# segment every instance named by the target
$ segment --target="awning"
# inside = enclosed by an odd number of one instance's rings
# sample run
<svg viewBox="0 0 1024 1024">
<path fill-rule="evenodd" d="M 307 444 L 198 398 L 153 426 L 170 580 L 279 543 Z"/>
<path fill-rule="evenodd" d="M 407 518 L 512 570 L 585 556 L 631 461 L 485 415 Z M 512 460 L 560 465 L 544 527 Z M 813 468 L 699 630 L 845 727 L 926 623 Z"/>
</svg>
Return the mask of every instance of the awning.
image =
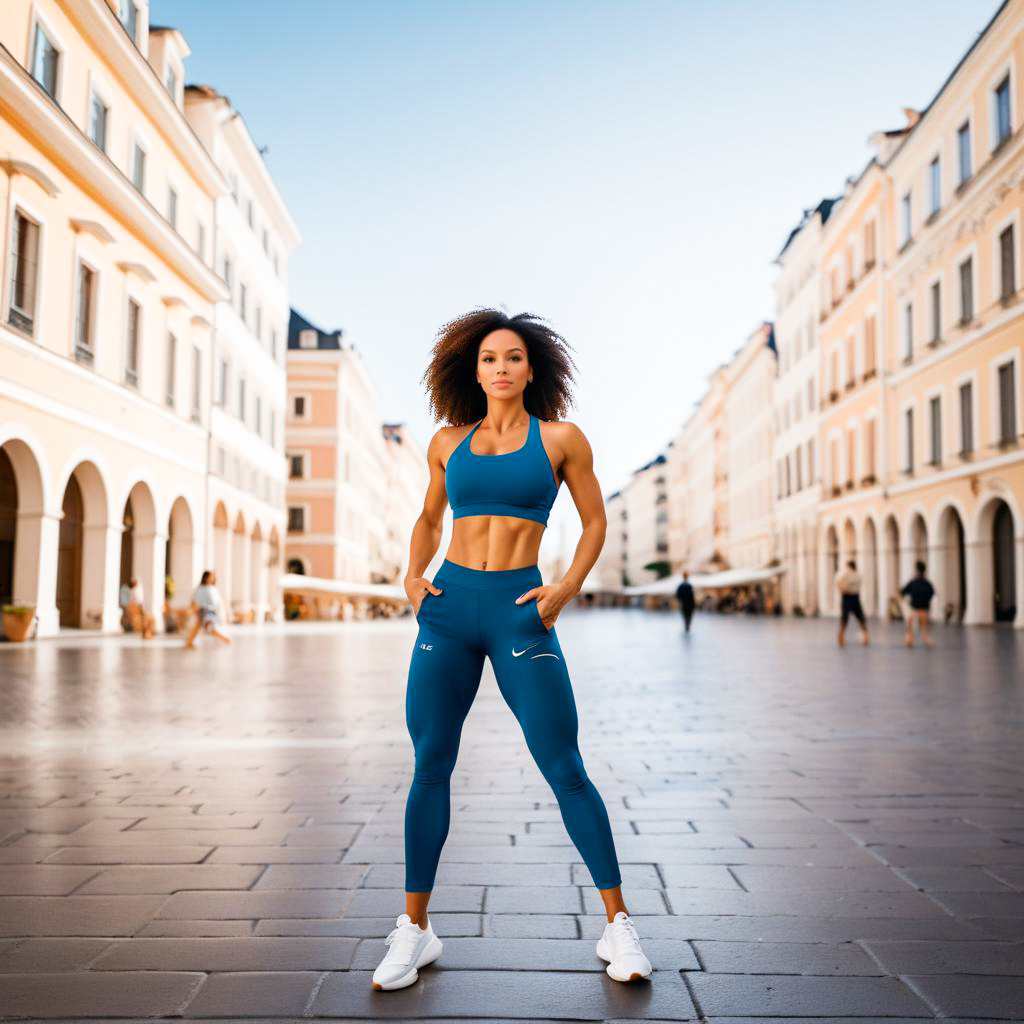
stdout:
<svg viewBox="0 0 1024 1024">
<path fill-rule="evenodd" d="M 763 568 L 735 568 L 712 573 L 691 573 L 688 580 L 695 590 L 724 588 L 747 585 L 769 581 L 786 572 L 786 568 L 782 566 Z M 622 593 L 626 595 L 673 595 L 683 579 L 679 573 L 650 583 L 622 588 Z"/>
<path fill-rule="evenodd" d="M 371 597 L 408 602 L 408 597 L 403 588 L 395 584 L 370 583 L 313 577 L 294 573 L 286 573 L 279 578 L 278 585 L 282 590 L 295 593 L 357 597 Z"/>
</svg>

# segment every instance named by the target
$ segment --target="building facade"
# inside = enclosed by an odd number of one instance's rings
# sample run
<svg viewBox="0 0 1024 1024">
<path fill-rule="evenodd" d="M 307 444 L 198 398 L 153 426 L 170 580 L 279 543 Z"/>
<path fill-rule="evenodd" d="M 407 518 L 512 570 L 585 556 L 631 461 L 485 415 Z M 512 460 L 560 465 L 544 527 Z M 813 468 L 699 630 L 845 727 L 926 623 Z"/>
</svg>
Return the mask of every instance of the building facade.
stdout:
<svg viewBox="0 0 1024 1024">
<path fill-rule="evenodd" d="M 863 368 L 855 365 L 850 399 L 836 402 L 836 412 L 823 417 L 829 482 L 820 522 L 825 575 L 849 555 L 863 563 L 868 603 L 884 608 L 921 559 L 936 587 L 939 613 L 966 623 L 1010 622 L 1024 627 L 1024 469 L 1021 408 L 1021 362 L 1024 321 L 1021 287 L 1021 211 L 1024 206 L 1024 140 L 1020 67 L 1024 66 L 1024 1 L 1007 0 L 923 113 L 909 111 L 907 128 L 886 143 L 851 194 L 867 219 L 878 217 L 877 245 L 881 263 L 875 287 L 864 276 L 847 299 L 850 320 L 823 325 L 823 358 L 832 359 L 824 340 L 827 328 L 832 350 L 854 340 L 854 352 L 869 352 L 856 332 L 877 304 L 878 381 L 863 382 Z M 844 392 L 849 372 L 840 353 L 840 377 Z"/>
<path fill-rule="evenodd" d="M 214 306 L 228 295 L 213 265 L 214 203 L 228 183 L 184 117 L 181 67 L 188 50 L 178 33 L 149 34 L 146 4 L 119 7 L 102 1 L 11 0 L 0 20 L 0 129 L 3 249 L 0 321 L 0 601 L 35 606 L 40 637 L 55 634 L 61 626 L 119 630 L 118 586 L 135 574 L 160 627 L 166 572 L 181 581 L 175 600 L 186 600 L 205 560 L 205 487 Z"/>
<path fill-rule="evenodd" d="M 210 385 L 212 404 L 209 420 L 209 475 L 204 514 L 211 543 L 208 554 L 209 567 L 216 570 L 219 589 L 233 615 L 244 621 L 261 621 L 280 610 L 281 598 L 278 581 L 284 570 L 282 542 L 285 532 L 284 418 L 286 399 L 286 336 L 289 314 L 287 275 L 289 258 L 301 237 L 239 112 L 211 86 L 188 86 L 185 92 L 185 116 L 228 181 L 229 191 L 216 199 L 214 265 L 229 290 L 229 298 L 214 305 L 214 352 Z"/>
<path fill-rule="evenodd" d="M 288 464 L 286 557 L 288 571 L 314 577 L 358 583 L 400 583 L 407 562 L 410 530 L 422 507 L 427 481 L 426 454 L 416 448 L 406 430 L 383 425 L 378 409 L 379 397 L 359 352 L 340 330 L 324 333 L 292 309 L 288 337 L 288 392 L 286 439 Z"/>
<path fill-rule="evenodd" d="M 780 580 L 780 598 L 785 611 L 815 614 L 819 606 L 817 575 L 818 506 L 821 500 L 820 479 L 817 471 L 820 387 L 819 313 L 820 281 L 819 256 L 822 230 L 835 202 L 828 198 L 807 212 L 793 231 L 776 260 L 780 273 L 776 289 L 777 300 L 775 330 L 778 365 L 773 391 L 774 532 L 773 549 L 785 571 Z"/>
</svg>

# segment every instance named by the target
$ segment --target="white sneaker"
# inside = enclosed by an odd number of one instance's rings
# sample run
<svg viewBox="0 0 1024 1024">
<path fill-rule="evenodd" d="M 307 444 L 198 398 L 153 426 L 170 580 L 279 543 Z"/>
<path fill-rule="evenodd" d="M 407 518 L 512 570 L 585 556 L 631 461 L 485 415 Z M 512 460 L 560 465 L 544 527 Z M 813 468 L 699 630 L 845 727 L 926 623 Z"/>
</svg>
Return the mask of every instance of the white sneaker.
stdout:
<svg viewBox="0 0 1024 1024">
<path fill-rule="evenodd" d="M 652 965 L 641 949 L 638 934 L 633 920 L 624 912 L 620 911 L 615 916 L 612 922 L 606 924 L 603 934 L 596 947 L 597 955 L 608 962 L 606 973 L 614 980 L 625 982 L 648 977 L 652 971 Z"/>
<path fill-rule="evenodd" d="M 404 913 L 398 916 L 395 927 L 385 939 L 389 949 L 373 975 L 373 990 L 392 990 L 412 985 L 418 978 L 418 968 L 433 962 L 441 955 L 444 946 L 434 932 L 429 917 L 426 930 L 412 922 L 408 914 Z"/>
</svg>

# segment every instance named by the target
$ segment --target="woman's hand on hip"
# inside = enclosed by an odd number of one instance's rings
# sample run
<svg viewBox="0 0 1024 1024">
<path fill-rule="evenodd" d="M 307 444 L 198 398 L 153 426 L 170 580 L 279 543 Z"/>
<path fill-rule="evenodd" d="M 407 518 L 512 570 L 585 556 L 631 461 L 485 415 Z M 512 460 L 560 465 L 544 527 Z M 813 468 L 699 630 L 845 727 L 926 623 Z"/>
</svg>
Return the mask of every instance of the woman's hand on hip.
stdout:
<svg viewBox="0 0 1024 1024">
<path fill-rule="evenodd" d="M 420 605 L 427 593 L 437 596 L 441 594 L 442 590 L 433 585 L 430 581 L 423 577 L 416 577 L 405 580 L 405 590 L 408 598 L 414 609 L 414 614 L 418 615 Z"/>
<path fill-rule="evenodd" d="M 549 584 L 532 588 L 521 595 L 516 599 L 516 603 L 520 604 L 532 598 L 536 600 L 537 613 L 546 629 L 551 629 L 561 610 L 572 597 L 572 592 L 558 584 Z"/>
</svg>

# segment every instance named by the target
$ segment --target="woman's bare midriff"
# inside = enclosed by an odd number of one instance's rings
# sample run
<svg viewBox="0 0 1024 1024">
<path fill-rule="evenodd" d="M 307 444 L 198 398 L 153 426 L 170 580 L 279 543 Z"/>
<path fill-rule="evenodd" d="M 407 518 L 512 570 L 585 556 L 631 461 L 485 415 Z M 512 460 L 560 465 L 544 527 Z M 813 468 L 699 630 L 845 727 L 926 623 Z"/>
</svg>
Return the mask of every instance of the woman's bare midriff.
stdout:
<svg viewBox="0 0 1024 1024">
<path fill-rule="evenodd" d="M 488 570 L 512 569 L 536 565 L 542 536 L 545 528 L 544 524 L 531 520 L 507 516 L 482 515 L 462 517 L 454 521 L 452 537 L 445 557 L 450 561 L 469 568 Z"/>
</svg>

